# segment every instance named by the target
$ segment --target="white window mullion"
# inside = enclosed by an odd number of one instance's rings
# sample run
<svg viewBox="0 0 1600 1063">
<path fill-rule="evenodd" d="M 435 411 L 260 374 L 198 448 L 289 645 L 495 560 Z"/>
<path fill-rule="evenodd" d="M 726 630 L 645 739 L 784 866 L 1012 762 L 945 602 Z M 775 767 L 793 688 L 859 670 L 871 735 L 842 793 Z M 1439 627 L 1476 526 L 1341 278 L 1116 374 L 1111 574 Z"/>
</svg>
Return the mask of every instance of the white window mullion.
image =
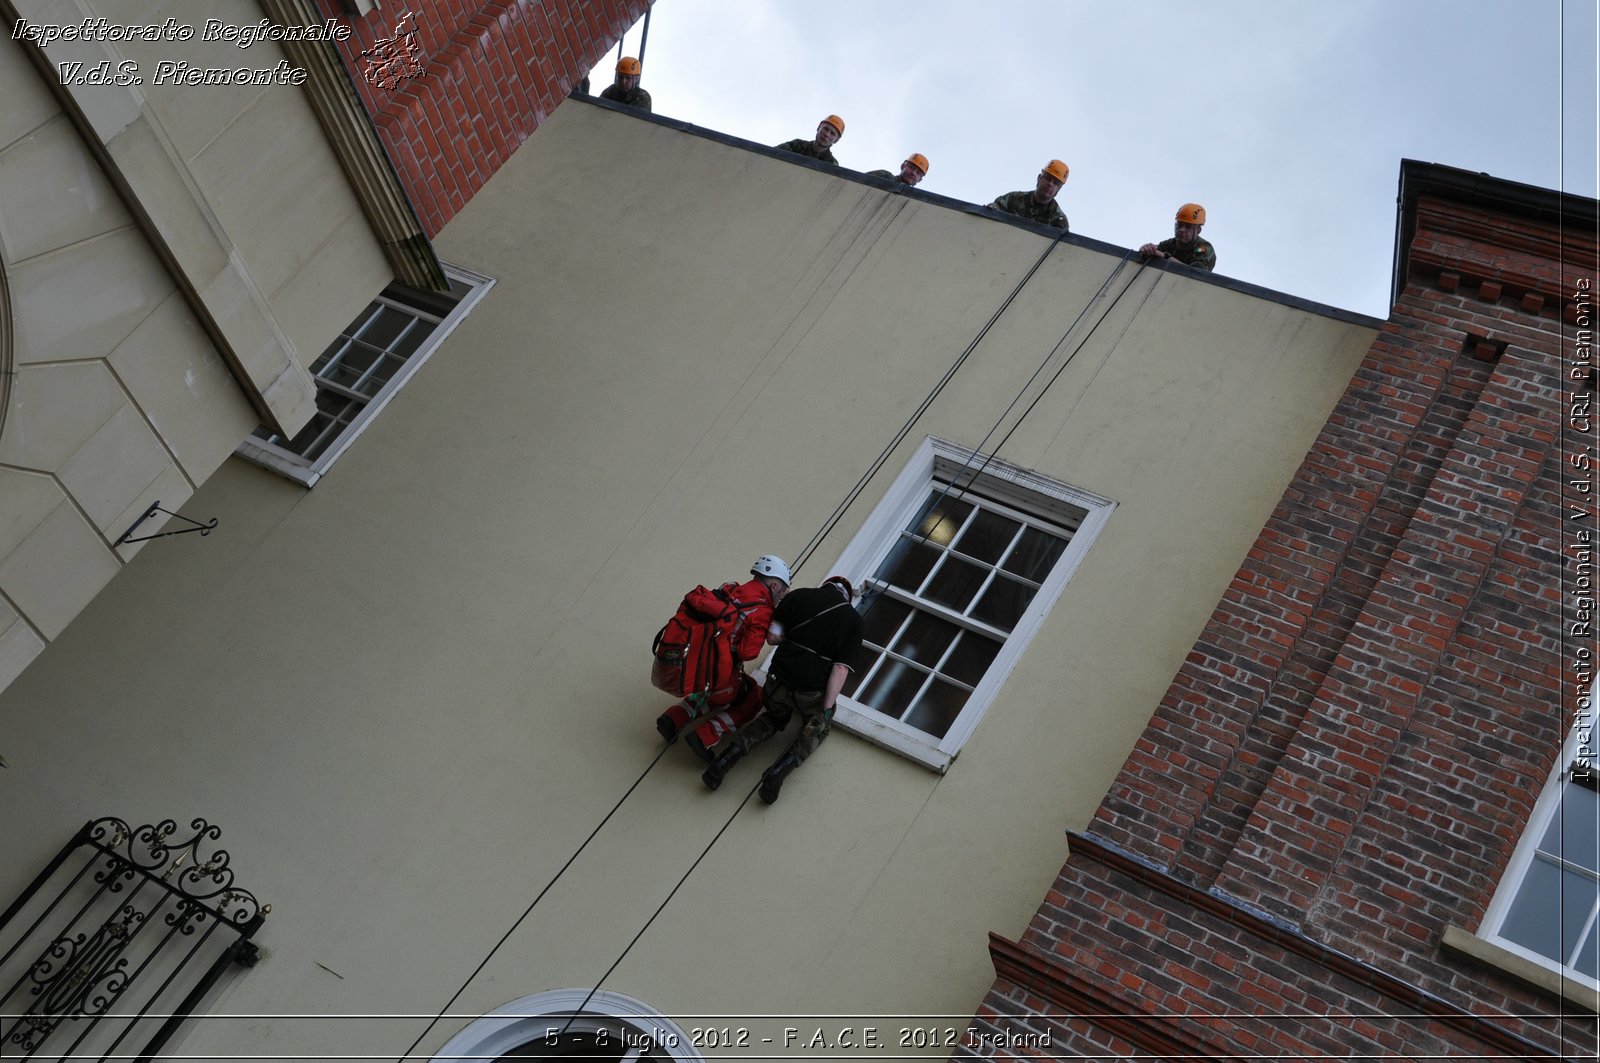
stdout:
<svg viewBox="0 0 1600 1063">
<path fill-rule="evenodd" d="M 957 612 L 941 604 L 913 595 L 898 587 L 875 580 L 867 580 L 864 584 L 874 588 L 880 593 L 914 609 L 928 613 L 964 629 L 972 630 L 998 641 L 1004 641 L 1007 637 L 1007 632 Z"/>
<path fill-rule="evenodd" d="M 971 455 L 931 437 L 925 440 L 833 568 L 877 594 L 913 611 L 889 641 L 894 646 L 918 612 L 957 629 L 935 659 L 913 660 L 896 650 L 880 649 L 856 692 L 870 692 L 890 663 L 925 674 L 913 693 L 876 708 L 843 696 L 836 719 L 839 726 L 942 772 L 968 738 L 1114 508 L 1115 503 L 996 460 L 961 491 L 949 490 L 934 475 L 935 468 L 966 463 Z M 970 616 L 972 609 L 996 587 L 996 579 L 1033 592 L 1010 633 Z M 1016 522 L 1017 526 L 992 563 L 971 557 L 955 546 L 980 518 L 980 511 Z M 927 599 L 928 590 L 952 558 L 983 573 L 978 586 L 958 611 Z M 1038 582 L 1001 571 L 1031 532 L 1054 537 L 1056 560 Z M 913 587 L 895 585 L 879 575 L 908 540 L 936 551 L 928 571 Z M 938 682 L 965 693 L 965 700 L 952 719 L 941 712 L 937 724 L 921 716 L 935 730 L 923 731 L 904 722 Z M 945 672 L 957 655 L 969 650 L 993 656 L 976 684 L 957 680 Z M 940 543 L 922 531 L 928 517 L 962 504 L 967 512 Z M 882 699 L 888 692 L 886 686 L 871 696 Z M 996 502 L 991 495 L 1004 496 L 1011 504 Z M 1044 517 L 1017 509 L 1025 505 Z"/>
<path fill-rule="evenodd" d="M 1600 990 L 1600 981 L 1592 971 L 1580 971 L 1575 965 L 1600 913 L 1600 869 L 1586 867 L 1566 858 L 1567 838 L 1563 831 L 1559 853 L 1541 848 L 1544 837 L 1563 812 L 1566 800 L 1596 801 L 1592 791 L 1571 779 L 1570 766 L 1579 762 L 1579 726 L 1572 727 L 1554 768 L 1532 811 L 1521 839 L 1509 862 L 1485 914 L 1478 934 L 1495 945 L 1590 988 Z M 1567 890 L 1577 875 L 1595 892 L 1583 925 L 1570 952 L 1563 955 L 1545 954 L 1506 935 L 1511 918 L 1531 904 L 1549 913 L 1550 919 L 1561 920 L 1565 911 L 1563 891 Z M 1543 895 L 1535 891 L 1533 869 L 1538 864 L 1554 869 L 1558 885 L 1555 893 Z M 1595 705 L 1600 688 L 1591 692 L 1590 705 Z M 1562 929 L 1557 923 L 1555 937 L 1559 943 Z"/>
<path fill-rule="evenodd" d="M 1595 925 L 1597 913 L 1600 909 L 1600 904 L 1592 905 L 1587 919 L 1584 926 L 1578 935 L 1571 953 L 1565 959 L 1565 964 L 1570 967 L 1575 967 L 1579 956 L 1582 952 Z"/>
<path fill-rule="evenodd" d="M 873 663 L 856 688 L 858 690 L 866 688 L 880 669 L 882 663 L 890 654 L 888 647 L 893 645 L 904 632 L 914 618 L 914 612 L 907 616 L 889 637 L 885 646 L 881 648 L 878 659 Z"/>
<path fill-rule="evenodd" d="M 981 623 L 970 616 L 972 610 L 978 602 L 982 600 L 984 594 L 994 582 L 996 570 L 992 568 L 988 568 L 984 579 L 977 591 L 971 598 L 961 615 L 972 623 Z"/>
<path fill-rule="evenodd" d="M 262 426 L 237 446 L 236 454 L 307 486 L 313 485 L 376 417 L 398 391 L 433 354 L 475 304 L 489 291 L 494 282 L 489 278 L 454 266 L 444 267 L 457 301 L 443 318 L 408 301 L 410 297 L 437 307 L 438 300 L 410 295 L 396 284 L 377 296 L 354 321 L 333 340 L 314 363 L 316 388 L 352 401 L 304 446 L 292 447 L 294 439 L 282 437 Z M 327 378 L 339 373 L 358 340 L 375 355 L 372 362 L 358 374 L 352 385 L 336 383 Z M 409 317 L 388 345 L 378 345 L 362 340 L 388 311 Z M 401 343 L 426 321 L 431 329 L 409 356 L 400 354 Z M 383 384 L 372 394 L 362 394 L 355 389 L 381 379 Z M 393 366 L 393 372 L 385 379 L 379 375 Z"/>
</svg>

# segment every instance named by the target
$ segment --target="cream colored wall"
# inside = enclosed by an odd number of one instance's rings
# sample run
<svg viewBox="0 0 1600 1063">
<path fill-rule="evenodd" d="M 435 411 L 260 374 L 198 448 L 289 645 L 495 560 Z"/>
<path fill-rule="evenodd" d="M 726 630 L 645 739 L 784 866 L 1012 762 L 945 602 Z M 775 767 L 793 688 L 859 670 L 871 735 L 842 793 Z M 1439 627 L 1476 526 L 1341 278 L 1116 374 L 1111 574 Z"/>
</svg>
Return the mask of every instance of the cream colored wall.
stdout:
<svg viewBox="0 0 1600 1063">
<path fill-rule="evenodd" d="M 0 688 L 10 682 L 143 545 L 111 545 L 153 501 L 176 510 L 257 422 L 248 404 L 91 155 L 12 39 L 0 41 L 0 176 L 0 261 L 10 302 L 0 310 L 12 338 L 12 377 L 0 437 Z"/>
<path fill-rule="evenodd" d="M 659 751 L 651 721 L 666 700 L 647 686 L 647 642 L 689 584 L 737 576 L 758 552 L 795 555 L 1043 249 L 1045 239 L 1007 224 L 911 200 L 594 107 L 563 106 L 439 238 L 441 256 L 498 278 L 495 289 L 311 493 L 234 461 L 193 500 L 225 522 L 221 534 L 149 549 L 0 700 L 13 768 L 0 776 L 16 814 L 0 825 L 0 848 L 18 855 L 0 890 L 14 888 L 90 815 L 206 817 L 221 825 L 241 881 L 271 904 L 264 961 L 217 996 L 218 1013 L 434 1013 Z M 969 1015 L 992 980 L 985 934 L 1019 935 L 1065 858 L 1064 829 L 1084 825 L 1370 341 L 1374 330 L 1182 277 L 1146 271 L 1003 450 L 1001 457 L 1116 500 L 1117 511 L 955 764 L 941 777 L 849 735 L 835 734 L 769 808 L 751 801 L 606 984 L 698 1026 L 722 1012 Z M 452 1009 L 476 1014 L 530 992 L 595 983 L 736 809 L 777 747 L 750 758 L 715 795 L 700 786 L 698 763 L 680 746 L 666 756 Z M 819 581 L 924 433 L 975 445 L 1117 261 L 1104 253 L 1060 246 L 800 576 Z M 422 1029 L 416 1019 L 223 1021 L 188 1028 L 185 1053 L 400 1053 Z M 463 1022 L 449 1019 L 423 1045 L 437 1046 Z"/>
<path fill-rule="evenodd" d="M 150 73 L 162 59 L 179 59 L 200 67 L 270 69 L 286 59 L 280 46 L 260 40 L 243 49 L 228 41 L 203 41 L 199 32 L 187 42 L 122 42 L 108 50 L 137 65 L 148 81 L 139 88 L 140 114 L 105 137 L 113 155 L 153 169 L 161 166 L 196 192 L 201 210 L 173 209 L 170 222 L 180 252 L 196 261 L 190 278 L 255 364 L 271 365 L 287 354 L 295 364 L 278 371 L 310 396 L 310 380 L 302 373 L 337 333 L 393 275 L 301 89 L 293 86 L 188 86 L 157 83 Z M 264 17 L 255 0 L 77 0 L 83 7 L 118 22 L 159 22 L 169 17 L 200 30 L 213 18 L 229 26 L 251 26 Z"/>
<path fill-rule="evenodd" d="M 9 299 L 0 316 L 11 334 L 14 372 L 0 429 L 0 689 L 13 679 L 142 546 L 111 546 L 154 501 L 176 510 L 260 420 L 240 386 L 260 389 L 268 406 L 297 426 L 310 416 L 313 391 L 305 366 L 389 277 L 380 252 L 297 87 L 157 87 L 151 73 L 158 59 L 179 56 L 201 65 L 270 66 L 282 56 L 273 44 L 256 44 L 247 52 L 224 43 L 94 45 L 61 41 L 47 49 L 52 61 L 135 61 L 149 83 L 139 87 L 76 87 L 73 92 L 193 289 L 249 372 L 234 376 L 171 275 L 18 42 L 8 37 L 0 47 L 0 265 Z M 118 23 L 177 22 L 201 27 L 207 17 L 245 24 L 261 18 L 253 3 L 81 3 L 19 2 L 21 15 L 37 25 L 74 24 L 98 14 Z"/>
<path fill-rule="evenodd" d="M 68 92 L 155 228 L 225 344 L 227 357 L 266 415 L 291 434 L 308 421 L 314 408 L 314 385 L 306 369 L 334 331 L 392 276 L 300 88 L 292 85 L 240 86 L 161 84 L 157 74 L 160 60 L 185 61 L 195 68 L 271 70 L 285 59 L 278 45 L 262 41 L 242 50 L 234 42 L 203 40 L 207 19 L 238 27 L 259 23 L 263 12 L 252 0 L 16 0 L 19 15 L 36 26 L 73 26 L 100 16 L 115 25 L 162 25 L 168 20 L 195 31 L 189 40 L 127 41 L 54 40 L 43 47 L 52 66 L 78 62 L 90 69 L 102 61 L 138 76 L 139 84 L 65 85 Z"/>
</svg>

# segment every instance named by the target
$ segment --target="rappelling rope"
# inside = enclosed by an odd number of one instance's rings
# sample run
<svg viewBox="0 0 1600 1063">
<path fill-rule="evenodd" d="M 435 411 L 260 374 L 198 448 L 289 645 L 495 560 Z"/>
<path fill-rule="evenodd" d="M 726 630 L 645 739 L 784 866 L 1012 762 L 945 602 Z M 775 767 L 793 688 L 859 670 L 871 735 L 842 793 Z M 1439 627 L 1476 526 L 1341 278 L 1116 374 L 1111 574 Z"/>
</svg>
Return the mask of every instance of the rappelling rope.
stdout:
<svg viewBox="0 0 1600 1063">
<path fill-rule="evenodd" d="M 493 947 L 425 1028 L 399 1058 L 403 1060 L 410 1058 L 410 1054 L 445 1014 L 500 949 L 531 913 L 538 904 L 655 766 L 670 746 L 663 746 L 646 768 L 608 812 Z"/>
<path fill-rule="evenodd" d="M 573 1022 L 582 1014 L 585 1007 L 666 907 L 748 803 L 760 785 L 759 779 L 746 794 L 739 804 L 695 860 L 679 879 L 666 897 L 645 922 L 616 959 L 573 1011 L 559 1032 L 558 1037 L 567 1032 Z"/>
<path fill-rule="evenodd" d="M 999 315 L 998 310 L 967 350 L 897 433 L 866 474 L 859 479 L 820 530 L 801 551 L 793 570 L 797 571 L 838 523 L 847 509 L 861 493 L 870 479 L 885 462 L 894 449 L 901 443 L 959 366 Z M 1048 366 L 1089 311 L 1102 298 L 1134 253 L 1131 249 L 1125 253 L 1083 308 L 1063 332 L 1060 338 L 996 420 L 994 424 L 952 477 L 952 481 L 959 479 L 974 459 L 984 452 L 986 445 L 1033 384 Z M 1069 354 L 1066 359 L 1018 420 L 968 483 L 974 482 L 998 453 L 999 448 L 1012 434 L 1108 316 L 1144 270 L 1142 261 L 1134 275 Z M 940 502 L 949 494 L 952 484 L 947 484 L 939 498 Z M 1020 284 L 1002 306 L 1008 305 L 1020 289 Z M 958 500 L 966 492 L 963 486 L 957 496 Z"/>
<path fill-rule="evenodd" d="M 1034 263 L 1019 281 L 973 339 L 945 372 L 888 443 L 818 531 L 799 553 L 792 571 L 797 570 L 832 529 L 878 471 L 964 364 L 992 327 L 1042 265 L 1051 252 L 1066 234 L 1066 230 L 1060 230 Z"/>
<path fill-rule="evenodd" d="M 625 958 L 682 887 L 748 803 L 760 785 L 759 778 L 708 844 L 702 850 L 695 860 L 679 879 L 666 897 L 645 922 L 631 940 L 570 1015 L 557 1036 L 565 1034 L 582 1013 L 584 1008 Z M 1129 251 L 1119 261 L 1082 310 L 1064 332 L 1049 353 L 1019 391 L 984 438 L 983 443 L 968 459 L 969 463 L 981 450 L 1020 401 L 1026 392 L 1044 371 L 1050 362 L 1066 343 L 1070 336 L 1096 302 L 1102 299 L 1117 277 L 1126 265 L 1133 252 Z M 1051 377 L 1039 394 L 1025 409 L 1015 425 L 1008 431 L 996 448 L 996 452 L 1010 437 L 1064 371 L 1066 367 L 1099 328 L 1110 316 L 1122 299 L 1132 287 L 1142 273 L 1143 267 L 1142 262 L 1127 283 L 1099 316 L 1083 337 L 1068 354 L 1067 358 Z M 835 523 L 850 501 L 860 494 L 863 483 L 858 482 L 851 495 L 829 519 Z M 947 383 L 955 368 L 959 368 L 959 363 L 968 356 L 976 345 L 976 339 L 957 361 L 941 383 L 940 387 Z M 897 434 L 901 440 L 909 431 L 909 427 L 922 412 L 920 409 Z M 1113 351 L 1131 323 L 1131 318 L 1111 346 Z M 1142 308 L 1154 286 L 1152 286 L 1140 303 L 1133 316 L 1137 316 L 1138 310 Z M 1020 289 L 1020 284 L 1008 297 L 1004 305 L 1008 305 Z M 999 316 L 998 311 L 984 327 L 985 333 Z M 939 387 L 937 387 L 924 404 L 923 409 L 937 394 Z M 948 494 L 953 485 L 947 484 L 941 498 Z M 1029 277 L 1043 260 L 1042 257 L 1029 272 Z M 813 542 L 820 542 L 823 533 L 819 533 Z M 992 453 L 985 461 L 984 468 L 992 458 Z M 1052 249 L 1059 240 L 1059 234 L 1057 240 L 1051 242 Z M 981 475 L 982 468 L 973 476 Z M 880 455 L 879 465 L 884 456 Z M 959 478 L 959 472 L 953 479 Z M 788 749 L 793 749 L 793 742 Z"/>
<path fill-rule="evenodd" d="M 1066 234 L 1060 230 L 971 341 L 949 367 L 803 549 L 792 571 L 797 571 L 817 548 L 957 373 Z M 404 1062 L 438 1023 L 570 867 L 671 748 L 670 744 L 664 746 L 475 968 L 448 1001 L 398 1059 Z M 958 479 L 1049 364 L 1095 303 L 1100 300 L 1133 254 L 1131 250 L 1123 256 L 1015 396 L 952 480 Z M 575 1010 L 560 1032 L 564 1033 L 688 879 L 750 800 L 759 786 L 759 779 L 672 889 Z M 1142 271 L 1142 265 L 1072 351 L 996 447 L 1003 446 L 1128 291 Z M 990 454 L 973 478 L 980 475 L 994 455 Z M 947 484 L 941 498 L 949 494 L 953 484 Z"/>
</svg>

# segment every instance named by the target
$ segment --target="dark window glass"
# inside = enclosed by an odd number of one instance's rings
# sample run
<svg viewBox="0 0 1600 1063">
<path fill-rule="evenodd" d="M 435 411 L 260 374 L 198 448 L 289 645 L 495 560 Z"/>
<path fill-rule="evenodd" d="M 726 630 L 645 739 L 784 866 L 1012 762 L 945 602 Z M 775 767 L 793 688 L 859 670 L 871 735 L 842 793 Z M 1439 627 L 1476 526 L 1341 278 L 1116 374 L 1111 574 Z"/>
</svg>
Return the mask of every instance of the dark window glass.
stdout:
<svg viewBox="0 0 1600 1063">
<path fill-rule="evenodd" d="M 1001 566 L 1003 570 L 1035 583 L 1042 583 L 1066 548 L 1068 540 L 1030 526 L 1024 532 L 1021 540 Z"/>
<path fill-rule="evenodd" d="M 924 692 L 905 721 L 937 738 L 943 738 L 968 698 L 970 692 L 936 678 Z"/>
<path fill-rule="evenodd" d="M 1008 632 L 1013 628 L 1036 593 L 1035 589 L 1003 576 L 997 575 L 974 606 L 970 615 L 976 619 Z"/>
<path fill-rule="evenodd" d="M 974 494 L 957 497 L 935 484 L 878 567 L 861 607 L 865 617 L 865 640 L 874 658 L 848 679 L 843 692 L 855 700 L 942 739 L 999 653 L 1004 641 L 936 611 L 935 606 L 999 631 L 1010 633 L 1036 597 L 1039 586 L 1062 555 L 1070 536 L 1041 530 Z"/>
<path fill-rule="evenodd" d="M 1018 530 L 1021 526 L 1020 522 L 989 511 L 980 511 L 968 525 L 955 545 L 955 549 L 969 556 L 992 565 L 998 562 L 1015 537 Z"/>
</svg>

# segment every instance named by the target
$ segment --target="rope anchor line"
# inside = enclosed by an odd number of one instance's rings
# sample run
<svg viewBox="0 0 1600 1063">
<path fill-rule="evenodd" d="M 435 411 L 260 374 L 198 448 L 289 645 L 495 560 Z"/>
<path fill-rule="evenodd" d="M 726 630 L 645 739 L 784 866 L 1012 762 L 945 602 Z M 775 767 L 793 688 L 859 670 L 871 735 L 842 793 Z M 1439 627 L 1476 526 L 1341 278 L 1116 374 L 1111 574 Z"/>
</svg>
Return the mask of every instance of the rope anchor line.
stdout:
<svg viewBox="0 0 1600 1063">
<path fill-rule="evenodd" d="M 792 571 L 797 572 L 861 494 L 867 484 L 928 409 L 1066 234 L 1061 230 L 873 462 L 802 551 Z M 665 745 L 499 940 L 396 1062 L 404 1063 L 470 985 L 660 761 L 670 745 Z M 947 496 L 991 439 L 1093 307 L 1102 300 L 1131 257 L 1130 250 L 1118 262 L 1006 408 L 944 490 Z M 564 1035 L 586 1006 L 662 912 L 748 804 L 759 785 L 759 781 L 751 789 L 564 1024 L 557 1036 Z M 1076 345 L 1017 420 L 956 495 L 959 499 L 989 464 L 1070 363 L 1133 286 L 1145 267 L 1141 262 L 1132 277 Z"/>
</svg>

